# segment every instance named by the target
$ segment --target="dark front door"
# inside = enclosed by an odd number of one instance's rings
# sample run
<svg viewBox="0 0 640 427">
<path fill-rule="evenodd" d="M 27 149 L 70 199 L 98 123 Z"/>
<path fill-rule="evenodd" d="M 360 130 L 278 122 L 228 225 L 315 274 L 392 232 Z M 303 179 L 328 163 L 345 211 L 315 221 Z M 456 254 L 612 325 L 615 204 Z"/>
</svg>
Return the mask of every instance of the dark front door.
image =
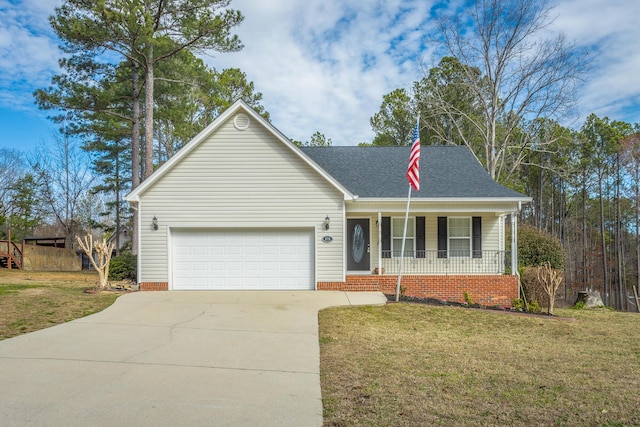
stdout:
<svg viewBox="0 0 640 427">
<path fill-rule="evenodd" d="M 370 271 L 370 247 L 369 224 L 369 219 L 347 219 L 347 271 Z"/>
</svg>

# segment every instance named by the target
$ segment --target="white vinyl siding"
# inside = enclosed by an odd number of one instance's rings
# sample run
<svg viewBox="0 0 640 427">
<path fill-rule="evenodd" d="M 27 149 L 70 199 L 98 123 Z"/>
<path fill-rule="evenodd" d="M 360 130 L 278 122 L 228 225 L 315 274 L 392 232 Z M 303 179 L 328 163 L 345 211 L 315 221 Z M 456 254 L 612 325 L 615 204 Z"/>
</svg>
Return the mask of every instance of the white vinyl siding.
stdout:
<svg viewBox="0 0 640 427">
<path fill-rule="evenodd" d="M 207 229 L 282 228 L 315 229 L 316 281 L 342 281 L 344 276 L 343 259 L 343 194 L 339 191 L 262 125 L 252 120 L 247 130 L 241 131 L 234 128 L 232 116 L 142 194 L 139 206 L 141 237 L 140 282 L 169 282 L 169 228 Z M 331 218 L 331 229 L 327 233 L 322 226 L 327 215 Z M 151 221 L 155 215 L 158 220 L 158 231 L 152 230 Z M 329 234 L 334 240 L 330 243 L 322 243 L 321 238 Z"/>
</svg>

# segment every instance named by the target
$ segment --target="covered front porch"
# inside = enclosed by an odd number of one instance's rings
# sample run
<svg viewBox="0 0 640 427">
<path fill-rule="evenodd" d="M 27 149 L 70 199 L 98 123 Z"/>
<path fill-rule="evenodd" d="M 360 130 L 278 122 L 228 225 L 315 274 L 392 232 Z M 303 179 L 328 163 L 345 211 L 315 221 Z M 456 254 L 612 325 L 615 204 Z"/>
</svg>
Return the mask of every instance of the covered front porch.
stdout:
<svg viewBox="0 0 640 427">
<path fill-rule="evenodd" d="M 411 204 L 406 223 L 406 235 L 403 253 L 402 246 L 405 226 L 406 202 L 389 203 L 375 212 L 367 211 L 371 202 L 354 202 L 348 205 L 345 225 L 346 275 L 372 274 L 381 275 L 389 274 L 398 275 L 401 263 L 403 274 L 433 274 L 437 275 L 468 274 L 494 275 L 499 274 L 517 274 L 517 214 L 520 208 L 519 203 L 474 201 L 463 202 L 416 201 Z"/>
<path fill-rule="evenodd" d="M 356 201 L 347 205 L 345 239 L 345 283 L 318 283 L 318 289 L 377 290 L 394 295 L 399 271 L 402 267 L 401 293 L 407 296 L 464 302 L 464 294 L 468 293 L 479 304 L 510 306 L 512 299 L 518 297 L 517 254 L 517 216 L 520 206 L 517 201 L 468 199 L 463 201 L 441 200 L 417 201 L 411 204 L 408 217 L 404 253 L 402 247 L 405 222 L 406 201 L 399 200 L 381 206 L 371 201 Z"/>
</svg>

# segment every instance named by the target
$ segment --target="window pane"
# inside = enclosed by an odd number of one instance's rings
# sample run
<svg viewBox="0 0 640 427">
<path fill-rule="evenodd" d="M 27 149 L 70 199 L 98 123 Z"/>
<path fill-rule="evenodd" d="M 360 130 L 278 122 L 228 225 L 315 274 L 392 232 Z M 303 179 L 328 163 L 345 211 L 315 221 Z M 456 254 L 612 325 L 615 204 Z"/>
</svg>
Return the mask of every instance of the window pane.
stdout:
<svg viewBox="0 0 640 427">
<path fill-rule="evenodd" d="M 469 218 L 449 218 L 449 237 L 471 237 L 471 231 L 470 222 Z"/>
<path fill-rule="evenodd" d="M 470 256 L 470 239 L 451 239 L 449 242 L 449 246 L 450 256 L 455 257 L 466 257 Z"/>
<path fill-rule="evenodd" d="M 401 239 L 403 235 L 404 225 L 404 218 L 392 218 L 392 237 Z M 414 237 L 415 222 L 413 218 L 409 218 L 407 225 L 407 232 L 406 237 Z"/>
<path fill-rule="evenodd" d="M 414 240 L 407 238 L 405 242 L 405 257 L 413 257 L 414 244 Z M 402 246 L 402 238 L 398 239 L 393 239 L 393 256 L 398 257 L 401 252 Z"/>
</svg>

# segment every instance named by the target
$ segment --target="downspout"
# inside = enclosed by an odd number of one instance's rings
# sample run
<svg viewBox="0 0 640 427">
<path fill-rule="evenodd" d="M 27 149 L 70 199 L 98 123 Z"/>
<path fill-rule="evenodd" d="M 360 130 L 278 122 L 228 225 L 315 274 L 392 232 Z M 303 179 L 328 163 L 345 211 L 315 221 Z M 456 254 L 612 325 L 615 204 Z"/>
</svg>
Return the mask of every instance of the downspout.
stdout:
<svg viewBox="0 0 640 427">
<path fill-rule="evenodd" d="M 381 251 L 382 253 L 381 244 L 381 234 L 382 220 L 382 216 L 381 212 L 378 212 L 378 217 L 376 222 L 377 226 L 377 230 L 378 236 L 377 240 L 378 244 L 377 243 L 378 261 L 378 275 L 382 275 L 382 256 Z"/>
<path fill-rule="evenodd" d="M 137 278 L 136 281 L 139 287 L 140 285 L 142 276 L 141 273 L 142 256 L 141 255 L 141 228 L 139 223 L 140 213 L 140 200 L 134 202 L 130 201 L 130 205 L 132 209 L 136 211 L 137 215 L 133 216 L 139 220 L 134 224 L 134 228 L 133 233 L 135 233 L 137 238 L 137 246 L 135 254 L 137 258 L 136 263 L 137 264 L 136 269 Z"/>
<path fill-rule="evenodd" d="M 512 272 L 516 275 L 518 283 L 518 298 L 521 298 L 521 280 L 520 275 L 518 269 L 518 253 L 517 246 L 518 242 L 517 233 L 517 215 L 521 209 L 521 202 L 518 202 L 518 208 L 517 212 L 512 212 L 512 219 L 511 223 L 512 231 L 512 241 L 511 245 L 512 260 L 511 264 Z"/>
</svg>

